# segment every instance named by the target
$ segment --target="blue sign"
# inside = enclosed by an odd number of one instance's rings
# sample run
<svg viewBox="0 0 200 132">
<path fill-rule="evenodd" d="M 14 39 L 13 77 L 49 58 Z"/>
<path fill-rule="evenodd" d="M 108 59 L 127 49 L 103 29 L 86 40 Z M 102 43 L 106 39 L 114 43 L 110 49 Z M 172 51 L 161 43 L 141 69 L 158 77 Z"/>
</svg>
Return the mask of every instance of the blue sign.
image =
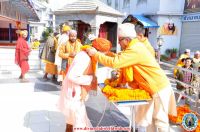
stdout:
<svg viewBox="0 0 200 132">
<path fill-rule="evenodd" d="M 200 14 L 196 14 L 192 15 L 185 15 L 182 17 L 182 21 L 200 21 Z"/>
</svg>

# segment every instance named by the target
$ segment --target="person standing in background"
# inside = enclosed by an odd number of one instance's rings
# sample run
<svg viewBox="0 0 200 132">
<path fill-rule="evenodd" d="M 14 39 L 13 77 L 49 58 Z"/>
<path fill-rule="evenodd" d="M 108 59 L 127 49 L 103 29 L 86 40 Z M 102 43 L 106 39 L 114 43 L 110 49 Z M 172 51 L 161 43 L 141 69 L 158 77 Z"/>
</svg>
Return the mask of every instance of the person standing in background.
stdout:
<svg viewBox="0 0 200 132">
<path fill-rule="evenodd" d="M 62 25 L 61 30 L 61 36 L 59 36 L 58 41 L 58 45 L 55 56 L 55 64 L 57 65 L 57 69 L 58 75 L 57 81 L 61 83 L 59 84 L 62 85 L 62 82 L 64 78 L 63 77 L 63 73 L 61 68 L 62 64 L 62 59 L 59 55 L 60 48 L 62 44 L 66 44 L 69 39 L 69 32 L 71 29 L 70 27 L 66 25 Z"/>
<path fill-rule="evenodd" d="M 21 70 L 21 74 L 19 78 L 20 79 L 22 79 L 22 81 L 26 81 L 25 79 L 25 75 L 29 70 L 28 57 L 30 53 L 31 50 L 30 49 L 26 40 L 28 33 L 26 30 L 22 30 L 24 31 L 20 31 L 19 36 L 18 38 L 16 47 L 15 52 L 15 64 L 19 65 L 19 66 Z"/>
<path fill-rule="evenodd" d="M 57 47 L 57 39 L 55 38 L 53 33 L 50 33 L 50 34 L 47 39 L 46 43 L 45 43 L 43 51 L 42 56 L 41 58 L 44 63 L 46 63 L 45 70 L 45 76 L 44 74 L 43 79 L 48 80 L 48 76 L 47 78 L 48 74 L 49 74 L 53 75 L 52 80 L 56 80 L 55 74 L 56 76 L 57 74 L 57 68 L 55 64 L 54 65 L 55 59 L 55 55 Z"/>
<path fill-rule="evenodd" d="M 142 25 L 138 25 L 140 24 L 136 25 L 135 29 L 136 31 L 138 40 L 145 45 L 145 46 L 151 53 L 155 58 L 155 51 L 151 44 L 150 43 L 147 37 L 144 36 L 145 32 L 145 30 Z"/>
<path fill-rule="evenodd" d="M 198 71 L 200 66 L 200 52 L 198 51 L 196 51 L 192 60 L 193 60 L 193 66 L 194 70 Z"/>
<path fill-rule="evenodd" d="M 185 49 L 185 50 L 184 54 L 181 54 L 176 64 L 176 66 L 180 67 L 184 66 L 185 63 L 184 63 L 183 59 L 190 58 L 190 49 Z M 174 76 L 176 79 L 177 68 L 175 68 L 174 71 Z"/>
<path fill-rule="evenodd" d="M 65 67 L 65 71 L 63 71 L 63 78 L 64 78 L 70 65 L 71 65 L 72 61 L 77 53 L 81 51 L 82 43 L 81 45 L 80 41 L 77 40 L 77 31 L 73 30 L 70 30 L 69 33 L 69 41 L 68 39 L 67 43 L 63 44 L 61 44 L 60 48 L 59 55 L 62 59 L 67 61 L 67 65 Z"/>
</svg>

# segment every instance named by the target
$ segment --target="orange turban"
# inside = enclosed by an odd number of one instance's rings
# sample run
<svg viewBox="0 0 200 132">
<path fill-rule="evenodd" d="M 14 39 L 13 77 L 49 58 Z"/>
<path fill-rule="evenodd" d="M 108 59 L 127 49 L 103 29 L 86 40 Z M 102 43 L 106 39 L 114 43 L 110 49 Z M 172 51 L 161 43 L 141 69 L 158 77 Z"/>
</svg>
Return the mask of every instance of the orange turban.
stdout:
<svg viewBox="0 0 200 132">
<path fill-rule="evenodd" d="M 93 40 L 92 45 L 93 47 L 102 52 L 107 52 L 111 50 L 112 46 L 111 42 L 109 40 L 102 38 L 97 38 Z"/>
</svg>

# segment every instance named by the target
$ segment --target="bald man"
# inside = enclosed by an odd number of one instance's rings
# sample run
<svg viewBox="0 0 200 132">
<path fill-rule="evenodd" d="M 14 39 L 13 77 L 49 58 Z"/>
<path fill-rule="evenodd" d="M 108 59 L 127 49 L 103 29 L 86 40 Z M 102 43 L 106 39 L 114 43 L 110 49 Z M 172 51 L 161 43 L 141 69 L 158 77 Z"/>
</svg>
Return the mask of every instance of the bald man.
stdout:
<svg viewBox="0 0 200 132">
<path fill-rule="evenodd" d="M 62 59 L 67 60 L 67 64 L 66 69 L 63 74 L 63 76 L 64 78 L 67 72 L 67 68 L 68 69 L 72 62 L 72 61 L 77 53 L 81 51 L 81 49 L 82 43 L 81 45 L 80 41 L 77 40 L 77 31 L 75 30 L 70 30 L 69 33 L 69 39 L 66 44 L 62 44 L 59 50 L 59 55 Z"/>
</svg>

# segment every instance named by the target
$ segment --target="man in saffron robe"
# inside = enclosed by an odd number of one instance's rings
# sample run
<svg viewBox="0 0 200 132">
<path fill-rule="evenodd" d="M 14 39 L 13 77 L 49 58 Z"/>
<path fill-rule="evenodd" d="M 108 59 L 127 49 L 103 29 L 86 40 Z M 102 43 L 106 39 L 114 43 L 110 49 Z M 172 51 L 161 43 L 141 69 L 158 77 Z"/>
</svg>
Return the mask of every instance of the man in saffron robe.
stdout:
<svg viewBox="0 0 200 132">
<path fill-rule="evenodd" d="M 63 71 L 63 78 L 64 78 L 70 65 L 71 65 L 72 61 L 77 53 L 81 51 L 81 49 L 82 43 L 81 45 L 80 41 L 77 40 L 77 31 L 73 30 L 70 30 L 69 33 L 69 41 L 68 39 L 67 43 L 63 44 L 62 43 L 59 50 L 59 56 L 63 59 L 67 61 L 67 65 L 66 66 L 65 71 Z"/>
<path fill-rule="evenodd" d="M 29 70 L 28 57 L 31 50 L 30 49 L 28 45 L 26 40 L 25 40 L 27 37 L 28 33 L 25 29 L 24 31 L 20 31 L 20 33 L 18 34 L 20 34 L 18 39 L 17 42 L 15 53 L 15 62 L 21 69 L 21 74 L 19 78 L 19 79 L 23 79 L 23 80 L 25 79 L 25 75 Z"/>
<path fill-rule="evenodd" d="M 97 79 L 95 75 L 96 67 L 97 62 L 91 57 L 87 54 L 85 50 L 91 47 L 87 47 L 88 45 L 82 47 L 82 51 L 77 54 L 71 64 L 68 71 L 66 76 L 63 82 L 59 103 L 59 108 L 66 118 L 66 132 L 72 132 L 73 128 L 73 127 L 82 128 L 89 127 L 88 125 L 89 121 L 87 115 L 84 102 L 88 99 L 88 93 L 92 90 L 96 90 L 97 86 Z M 98 40 L 94 41 L 96 42 L 91 45 L 97 49 L 102 52 L 106 52 L 110 50 L 112 45 L 111 42 L 102 38 L 97 38 Z"/>
<path fill-rule="evenodd" d="M 41 57 L 43 62 L 46 64 L 45 69 L 45 74 L 43 78 L 44 79 L 46 79 L 47 81 L 48 77 L 47 77 L 48 75 L 49 74 L 53 75 L 52 80 L 55 80 L 56 79 L 55 75 L 57 75 L 57 68 L 55 64 L 54 63 L 55 59 L 55 55 L 57 47 L 57 39 L 55 38 L 53 33 L 50 33 L 50 36 L 48 36 L 47 40 L 44 46 L 44 48 L 42 53 L 42 57 Z"/>
<path fill-rule="evenodd" d="M 95 57 L 97 61 L 106 66 L 113 68 L 132 68 L 134 73 L 131 80 L 127 81 L 128 86 L 133 88 L 137 88 L 136 86 L 141 89 L 143 89 L 150 93 L 152 100 L 148 101 L 149 104 L 145 105 L 138 106 L 138 109 L 136 115 L 136 123 L 140 126 L 147 127 L 147 132 L 156 132 L 156 128 L 160 132 L 169 132 L 169 123 L 168 114 L 175 115 L 176 117 L 176 105 L 174 93 L 171 87 L 169 80 L 155 59 L 144 45 L 137 41 L 135 41 L 136 37 L 135 26 L 129 23 L 125 23 L 120 25 L 118 31 L 118 35 L 119 43 L 123 50 L 123 51 L 111 57 L 96 51 L 96 49 L 92 48 L 87 50 L 89 55 Z M 128 75 L 129 73 L 124 72 Z"/>
</svg>

